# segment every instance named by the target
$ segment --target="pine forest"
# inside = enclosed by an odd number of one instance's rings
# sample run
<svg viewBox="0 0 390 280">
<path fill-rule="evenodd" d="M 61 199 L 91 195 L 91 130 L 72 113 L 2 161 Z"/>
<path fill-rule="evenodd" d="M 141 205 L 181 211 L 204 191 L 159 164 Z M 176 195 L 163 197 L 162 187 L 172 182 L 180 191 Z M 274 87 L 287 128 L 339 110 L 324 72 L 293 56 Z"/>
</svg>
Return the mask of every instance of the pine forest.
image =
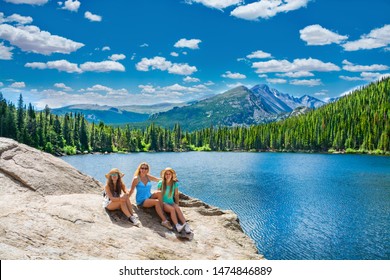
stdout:
<svg viewBox="0 0 390 280">
<path fill-rule="evenodd" d="M 54 115 L 47 106 L 43 111 L 37 111 L 31 104 L 25 105 L 21 94 L 16 106 L 4 99 L 0 92 L 0 136 L 14 139 L 20 142 L 56 155 L 96 152 L 190 151 L 264 151 L 369 153 L 390 155 L 390 77 L 368 85 L 331 103 L 302 115 L 277 122 L 246 127 L 209 127 L 190 132 L 182 130 L 179 123 L 170 128 L 165 128 L 152 123 L 143 129 L 126 126 L 109 126 L 103 123 L 88 123 L 82 114 L 67 114 L 63 116 Z"/>
</svg>

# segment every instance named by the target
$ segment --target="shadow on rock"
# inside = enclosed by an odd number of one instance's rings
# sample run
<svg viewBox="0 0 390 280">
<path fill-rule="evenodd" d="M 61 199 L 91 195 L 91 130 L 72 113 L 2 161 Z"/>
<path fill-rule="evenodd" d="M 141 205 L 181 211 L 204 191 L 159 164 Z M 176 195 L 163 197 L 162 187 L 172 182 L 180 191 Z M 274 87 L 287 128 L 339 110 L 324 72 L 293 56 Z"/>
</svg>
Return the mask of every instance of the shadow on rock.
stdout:
<svg viewBox="0 0 390 280">
<path fill-rule="evenodd" d="M 123 213 L 122 211 L 118 210 L 109 210 L 105 209 L 106 214 L 107 214 L 111 221 L 113 223 L 119 226 L 127 228 L 135 226 L 129 221 L 129 220 Z"/>
<path fill-rule="evenodd" d="M 178 232 L 174 229 L 170 230 L 162 226 L 160 217 L 157 214 L 154 208 L 135 207 L 135 211 L 138 216 L 142 226 L 148 228 L 156 233 L 162 237 L 169 239 L 177 239 L 184 242 L 189 241 L 193 239 L 193 233 L 189 234 L 181 233 Z M 173 225 L 171 221 L 169 216 L 166 215 L 167 220 Z"/>
</svg>

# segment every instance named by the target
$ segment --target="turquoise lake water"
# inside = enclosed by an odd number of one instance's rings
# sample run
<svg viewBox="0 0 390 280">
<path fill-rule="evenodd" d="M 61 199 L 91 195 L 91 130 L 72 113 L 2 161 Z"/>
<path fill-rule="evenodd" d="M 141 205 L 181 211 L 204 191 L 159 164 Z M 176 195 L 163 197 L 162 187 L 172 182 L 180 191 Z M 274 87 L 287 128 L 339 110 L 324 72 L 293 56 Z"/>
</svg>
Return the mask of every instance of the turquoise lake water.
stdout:
<svg viewBox="0 0 390 280">
<path fill-rule="evenodd" d="M 274 260 L 289 259 L 313 259 L 328 260 L 355 259 L 390 260 L 390 157 L 362 155 L 340 155 L 283 153 L 186 152 L 188 153 L 147 153 L 67 156 L 61 158 L 83 172 L 105 183 L 104 174 L 114 167 L 120 168 L 126 175 L 123 179 L 129 188 L 135 170 L 139 163 L 145 161 L 151 165 L 151 174 L 157 176 L 163 168 L 170 166 L 177 171 L 182 192 L 224 209 L 230 209 L 237 213 L 244 231 L 254 240 L 259 251 L 268 259 Z"/>
</svg>

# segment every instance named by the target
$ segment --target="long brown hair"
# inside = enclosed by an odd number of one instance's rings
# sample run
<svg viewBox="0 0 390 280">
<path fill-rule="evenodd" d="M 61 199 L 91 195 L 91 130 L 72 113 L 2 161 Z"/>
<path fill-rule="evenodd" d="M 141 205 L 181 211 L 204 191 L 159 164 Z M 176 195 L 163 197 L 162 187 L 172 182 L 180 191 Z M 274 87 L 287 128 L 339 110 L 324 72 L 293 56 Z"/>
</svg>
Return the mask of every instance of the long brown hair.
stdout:
<svg viewBox="0 0 390 280">
<path fill-rule="evenodd" d="M 118 176 L 117 182 L 115 187 L 112 179 L 110 176 L 107 180 L 107 184 L 109 187 L 111 193 L 114 197 L 114 193 L 117 193 L 119 198 L 120 194 L 121 196 L 122 186 L 123 184 L 120 176 Z"/>
<path fill-rule="evenodd" d="M 170 189 L 169 196 L 171 197 L 173 192 L 173 188 L 174 184 L 178 181 L 177 178 L 174 177 L 175 174 L 173 170 L 167 168 L 164 172 L 162 177 L 162 195 L 164 196 L 165 193 L 167 188 L 167 183 L 166 181 L 165 174 L 167 171 L 171 172 L 172 175 L 171 176 L 172 185 Z"/>
</svg>

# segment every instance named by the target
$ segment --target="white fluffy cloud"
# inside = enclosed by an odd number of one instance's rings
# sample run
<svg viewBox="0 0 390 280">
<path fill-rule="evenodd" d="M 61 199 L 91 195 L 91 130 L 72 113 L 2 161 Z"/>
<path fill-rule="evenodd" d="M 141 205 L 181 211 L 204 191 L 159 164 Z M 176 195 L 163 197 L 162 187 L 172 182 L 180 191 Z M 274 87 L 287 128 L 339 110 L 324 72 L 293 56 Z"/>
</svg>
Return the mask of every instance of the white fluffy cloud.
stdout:
<svg viewBox="0 0 390 280">
<path fill-rule="evenodd" d="M 149 67 L 150 68 L 153 70 L 157 69 L 162 71 L 166 71 L 172 64 L 172 62 L 168 61 L 163 57 L 155 56 L 157 57 L 151 58 L 153 59 L 143 58 L 138 64 L 137 62 L 136 69 L 139 71 L 149 71 Z"/>
<path fill-rule="evenodd" d="M 287 80 L 278 78 L 273 78 L 275 79 L 268 78 L 270 79 L 266 79 L 268 83 L 275 84 L 283 84 L 287 83 Z"/>
<path fill-rule="evenodd" d="M 25 88 L 26 86 L 24 82 L 15 82 L 11 84 L 10 87 L 15 88 Z"/>
<path fill-rule="evenodd" d="M 283 77 L 298 78 L 305 77 L 309 77 L 314 76 L 314 74 L 310 72 L 306 71 L 298 71 L 296 72 L 289 72 L 281 74 L 275 74 L 278 76 Z"/>
<path fill-rule="evenodd" d="M 352 63 L 347 60 L 344 60 L 343 63 L 344 64 L 343 69 L 347 71 L 354 72 L 362 72 L 377 71 L 381 71 L 388 70 L 389 68 L 388 66 L 380 64 L 366 65 L 356 65 Z"/>
<path fill-rule="evenodd" d="M 68 10 L 73 12 L 77 12 L 81 4 L 82 3 L 77 0 L 73 1 L 74 0 L 66 0 L 64 4 L 64 7 L 62 9 Z"/>
<path fill-rule="evenodd" d="M 92 14 L 91 12 L 87 11 L 86 13 L 85 11 L 84 17 L 88 19 L 93 22 L 98 22 L 102 21 L 102 17 L 98 15 Z"/>
<path fill-rule="evenodd" d="M 11 16 L 5 17 L 4 18 L 4 13 L 0 12 L 0 23 L 9 22 L 15 22 L 19 24 L 29 24 L 33 22 L 33 18 L 29 16 L 24 16 L 17 14 L 12 14 Z"/>
<path fill-rule="evenodd" d="M 163 102 L 168 98 L 172 102 L 183 102 L 183 100 L 193 99 L 197 96 L 204 96 L 204 93 L 210 91 L 208 87 L 204 85 L 198 85 L 190 87 L 180 85 L 176 83 L 165 87 L 155 86 L 149 84 L 147 85 L 141 85 L 137 86 L 141 89 L 141 93 L 146 97 L 152 98 L 156 101 Z"/>
<path fill-rule="evenodd" d="M 55 88 L 50 88 L 42 90 L 35 90 L 37 89 L 27 90 L 21 88 L 23 82 L 19 82 L 20 84 L 14 84 L 14 87 L 8 87 L 2 91 L 15 93 L 23 91 L 24 100 L 39 100 L 33 102 L 35 107 L 42 109 L 47 105 L 51 108 L 61 107 L 74 104 L 74 99 L 80 104 L 93 104 L 113 106 L 121 106 L 129 104 L 143 104 L 147 105 L 160 103 L 168 101 L 175 103 L 179 103 L 203 97 L 210 92 L 210 89 L 203 84 L 189 87 L 178 84 L 173 84 L 165 87 L 157 86 L 149 84 L 145 85 L 139 85 L 140 93 L 131 93 L 125 88 L 113 88 L 106 85 L 98 84 L 92 85 L 88 87 L 79 89 L 73 89 L 60 82 L 54 85 Z"/>
<path fill-rule="evenodd" d="M 292 62 L 285 60 L 271 60 L 263 62 L 256 62 L 252 64 L 252 68 L 257 68 L 256 73 L 267 73 L 278 72 L 283 73 L 304 71 L 309 72 L 314 71 L 325 72 L 336 71 L 340 71 L 340 68 L 336 65 L 332 63 L 326 63 L 317 59 L 309 58 L 307 59 L 296 59 Z"/>
<path fill-rule="evenodd" d="M 11 52 L 13 49 L 13 47 L 9 47 L 5 46 L 4 45 L 2 41 L 0 44 L 0 60 L 11 60 L 12 58 L 13 53 Z"/>
<path fill-rule="evenodd" d="M 25 66 L 26 67 L 34 69 L 41 69 L 39 70 L 48 69 L 56 69 L 56 70 L 65 72 L 70 73 L 81 73 L 82 71 L 78 66 L 77 64 L 68 62 L 67 60 L 58 60 L 54 61 L 50 61 L 45 63 L 40 62 L 36 62 L 26 63 Z"/>
<path fill-rule="evenodd" d="M 190 66 L 187 64 L 183 64 L 173 63 L 169 61 L 168 61 L 163 57 L 155 56 L 157 57 L 155 57 L 151 59 L 146 58 L 142 58 L 142 60 L 136 64 L 136 69 L 139 71 L 149 71 L 149 69 L 155 70 L 157 69 L 163 71 L 167 71 L 172 74 L 186 75 L 190 75 L 197 71 L 197 68 L 194 66 Z"/>
<path fill-rule="evenodd" d="M 107 92 L 112 91 L 112 88 L 109 88 L 109 87 L 98 84 L 96 85 L 95 85 L 84 90 L 89 91 L 105 91 Z"/>
<path fill-rule="evenodd" d="M 22 4 L 39 5 L 43 5 L 47 3 L 49 1 L 47 0 L 5 0 L 3 1 L 15 4 Z"/>
<path fill-rule="evenodd" d="M 127 57 L 123 54 L 114 54 L 108 57 L 110 60 L 116 61 L 125 59 Z"/>
<path fill-rule="evenodd" d="M 306 6 L 310 0 L 261 0 L 256 2 L 245 5 L 240 6 L 234 9 L 231 13 L 231 15 L 240 18 L 248 20 L 257 20 L 261 18 L 267 19 L 274 16 L 278 13 L 283 12 L 287 12 L 299 9 Z"/>
<path fill-rule="evenodd" d="M 194 82 L 200 82 L 200 79 L 188 76 L 187 75 L 184 79 L 183 77 L 183 81 L 187 83 Z"/>
<path fill-rule="evenodd" d="M 44 69 L 48 69 L 47 65 L 46 63 L 38 62 L 28 62 L 30 63 L 26 63 L 25 66 L 26 67 L 34 69 L 38 69 L 42 70 Z"/>
<path fill-rule="evenodd" d="M 168 68 L 168 72 L 172 74 L 185 75 L 190 75 L 197 71 L 197 69 L 195 66 L 191 66 L 185 63 L 183 64 L 179 63 L 173 63 L 171 67 Z"/>
<path fill-rule="evenodd" d="M 79 73 L 81 72 L 77 65 L 78 64 L 71 63 L 65 60 L 59 60 L 55 61 L 50 61 L 46 63 L 47 67 L 50 69 L 57 69 L 58 71 L 62 71 L 70 73 L 76 72 Z"/>
<path fill-rule="evenodd" d="M 189 39 L 182 38 L 184 39 L 181 39 L 177 42 L 175 43 L 174 47 L 179 48 L 186 48 L 195 49 L 199 49 L 199 43 L 203 42 L 202 41 L 198 39 Z"/>
<path fill-rule="evenodd" d="M 334 43 L 339 44 L 343 41 L 347 40 L 349 36 L 343 36 L 333 32 L 317 24 L 313 25 L 311 25 L 306 27 L 301 30 L 300 31 L 300 37 L 303 41 L 307 42 L 308 45 L 326 45 Z"/>
<path fill-rule="evenodd" d="M 72 91 L 72 88 L 71 88 L 67 86 L 63 83 L 56 83 L 55 82 L 54 87 L 62 89 L 65 91 Z"/>
<path fill-rule="evenodd" d="M 354 51 L 368 49 L 382 48 L 386 48 L 390 43 L 390 25 L 384 25 L 383 27 L 371 30 L 369 34 L 365 35 L 362 35 L 360 39 L 358 40 L 347 42 L 348 36 L 340 35 L 325 28 L 317 24 L 315 25 L 311 25 L 306 27 L 300 31 L 300 38 L 304 41 L 309 45 L 326 45 L 334 43 L 341 45 L 345 51 Z"/>
<path fill-rule="evenodd" d="M 177 84 L 174 84 L 170 86 L 165 87 L 163 88 L 169 91 L 185 91 L 189 89 L 189 87 L 187 87 L 180 85 L 176 83 Z"/>
<path fill-rule="evenodd" d="M 362 35 L 360 39 L 355 41 L 348 42 L 342 45 L 343 49 L 347 51 L 354 51 L 366 49 L 371 49 L 385 47 L 389 45 L 390 43 L 390 25 L 384 25 L 383 27 L 375 29 L 373 29 L 370 33 L 366 35 Z"/>
<path fill-rule="evenodd" d="M 115 89 L 105 86 L 98 84 L 96 85 L 95 85 L 86 89 L 83 89 L 79 91 L 84 92 L 86 91 L 91 93 L 92 92 L 107 92 L 105 93 L 111 96 L 123 96 L 128 94 L 128 93 L 127 89 L 121 88 L 123 89 Z"/>
<path fill-rule="evenodd" d="M 140 88 L 143 93 L 152 93 L 156 92 L 156 90 L 154 86 L 150 85 L 139 85 L 138 87 Z"/>
<path fill-rule="evenodd" d="M 236 79 L 244 79 L 247 77 L 243 74 L 239 73 L 233 73 L 230 71 L 226 71 L 225 73 L 221 75 L 221 76 L 225 78 Z"/>
<path fill-rule="evenodd" d="M 103 72 L 118 71 L 123 72 L 125 71 L 125 67 L 120 63 L 115 61 L 104 61 L 100 62 L 87 62 L 80 65 L 80 69 L 84 72 Z"/>
<path fill-rule="evenodd" d="M 294 85 L 305 86 L 313 87 L 314 86 L 322 85 L 321 80 L 319 79 L 300 80 L 295 80 L 297 79 L 290 81 L 290 84 Z"/>
<path fill-rule="evenodd" d="M 250 59 L 258 58 L 259 59 L 270 58 L 271 56 L 271 54 L 269 53 L 263 52 L 265 51 L 257 50 L 259 51 L 255 51 L 248 55 L 246 57 Z"/>
<path fill-rule="evenodd" d="M 63 90 L 46 89 L 42 91 L 38 91 L 34 93 L 34 96 L 40 96 L 40 100 L 33 103 L 38 108 L 43 108 L 47 105 L 51 108 L 56 108 L 70 105 L 74 104 L 74 99 L 80 104 L 93 104 L 114 106 L 118 106 L 126 104 L 131 104 L 139 101 L 139 95 L 133 94 L 129 94 L 126 89 L 113 89 L 109 92 L 105 91 L 101 92 L 93 91 L 80 90 L 80 93 L 71 92 L 67 92 Z"/>
<path fill-rule="evenodd" d="M 118 62 L 114 61 L 90 62 L 86 62 L 78 66 L 77 64 L 68 62 L 67 60 L 59 60 L 55 61 L 51 61 L 44 63 L 40 62 L 36 62 L 26 63 L 25 66 L 30 68 L 43 70 L 44 69 L 56 69 L 60 71 L 71 73 L 96 72 L 125 71 L 125 67 Z"/>
<path fill-rule="evenodd" d="M 363 81 L 364 79 L 365 78 L 359 77 L 353 77 L 341 75 L 338 77 L 340 78 L 347 81 Z"/>
<path fill-rule="evenodd" d="M 353 76 L 355 77 L 347 76 L 339 76 L 341 79 L 349 81 L 367 81 L 369 82 L 382 79 L 382 78 L 389 77 L 390 75 L 389 73 L 384 73 L 386 74 L 374 72 L 363 72 L 359 75 L 361 76 Z"/>
<path fill-rule="evenodd" d="M 46 31 L 42 31 L 36 26 L 22 26 L 14 27 L 10 25 L 6 24 L 0 24 L 0 38 L 9 41 L 13 45 L 18 47 L 24 51 L 37 53 L 47 55 L 54 53 L 62 53 L 67 54 L 76 51 L 85 45 L 56 35 L 53 35 Z"/>
<path fill-rule="evenodd" d="M 199 3 L 211 8 L 222 9 L 233 5 L 237 5 L 243 2 L 243 0 L 186 0 L 186 3 L 190 4 L 195 3 Z"/>
</svg>

